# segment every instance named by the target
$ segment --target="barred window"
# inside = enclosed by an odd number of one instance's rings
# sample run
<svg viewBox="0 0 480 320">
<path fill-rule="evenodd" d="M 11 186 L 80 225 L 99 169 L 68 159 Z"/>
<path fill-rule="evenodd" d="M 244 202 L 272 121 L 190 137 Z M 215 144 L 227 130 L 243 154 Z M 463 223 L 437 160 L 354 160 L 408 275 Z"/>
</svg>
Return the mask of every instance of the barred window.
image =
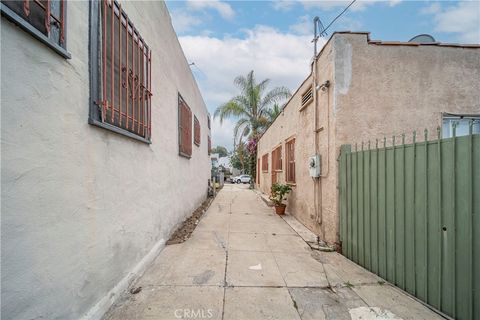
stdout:
<svg viewBox="0 0 480 320">
<path fill-rule="evenodd" d="M 268 153 L 262 156 L 262 171 L 264 172 L 268 172 Z"/>
<path fill-rule="evenodd" d="M 208 114 L 207 119 L 208 129 L 211 129 L 211 123 L 210 114 Z"/>
<path fill-rule="evenodd" d="M 109 129 L 146 142 L 151 142 L 151 77 L 151 64 L 152 52 L 119 3 L 112 0 L 104 0 L 97 2 L 92 2 L 91 51 L 91 57 L 92 71 L 95 75 L 93 81 L 92 96 L 97 98 L 91 109 L 90 116 L 90 123 Z"/>
<path fill-rule="evenodd" d="M 66 34 L 65 30 L 66 4 L 66 0 L 1 0 L 1 8 L 2 14 L 38 39 L 46 44 L 66 58 L 70 58 L 70 54 L 66 53 Z"/>
<path fill-rule="evenodd" d="M 257 161 L 257 184 L 260 185 L 260 173 L 261 167 L 260 158 L 258 158 Z"/>
<path fill-rule="evenodd" d="M 195 115 L 194 117 L 194 141 L 195 145 L 200 146 L 201 134 L 200 123 L 197 117 Z"/>
<path fill-rule="evenodd" d="M 178 97 L 179 129 L 179 154 L 185 157 L 190 158 L 192 154 L 192 114 L 191 110 L 180 94 L 179 93 Z"/>
<path fill-rule="evenodd" d="M 286 182 L 289 183 L 294 183 L 296 182 L 295 173 L 295 139 L 291 139 L 285 143 L 286 163 Z"/>
<path fill-rule="evenodd" d="M 209 135 L 208 138 L 208 155 L 212 154 L 211 153 L 211 148 L 212 150 L 211 145 L 211 139 Z"/>
<path fill-rule="evenodd" d="M 272 170 L 275 171 L 282 171 L 282 146 L 278 146 L 272 153 Z"/>
</svg>

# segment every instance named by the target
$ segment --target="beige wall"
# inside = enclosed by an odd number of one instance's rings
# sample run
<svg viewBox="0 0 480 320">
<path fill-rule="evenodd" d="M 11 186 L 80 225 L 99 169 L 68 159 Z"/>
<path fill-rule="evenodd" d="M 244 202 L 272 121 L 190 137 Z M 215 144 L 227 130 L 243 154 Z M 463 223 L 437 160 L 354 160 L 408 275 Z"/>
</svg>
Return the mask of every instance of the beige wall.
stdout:
<svg viewBox="0 0 480 320">
<path fill-rule="evenodd" d="M 99 317 L 133 278 L 139 274 L 161 249 L 175 227 L 206 198 L 210 164 L 207 148 L 207 110 L 173 29 L 165 3 L 153 1 L 147 2 L 121 1 L 124 9 L 153 51 L 152 145 L 146 144 L 88 124 L 89 102 L 89 4 L 85 1 L 69 1 L 67 16 L 67 48 L 73 59 L 65 60 L 45 45 L 3 17 L 1 22 L 1 237 L 2 317 L 10 319 L 78 319 L 86 315 L 93 318 Z M 179 90 L 202 125 L 201 147 L 194 146 L 191 160 L 178 156 L 177 104 Z"/>
<path fill-rule="evenodd" d="M 334 118 L 330 115 L 330 125 L 327 121 L 329 110 L 334 101 L 331 89 L 324 92 L 318 90 L 318 112 L 317 116 L 318 122 L 318 151 L 322 156 L 322 170 L 327 170 L 327 166 L 330 166 L 328 176 L 316 182 L 309 175 L 308 159 L 315 154 L 314 103 L 310 104 L 300 112 L 301 96 L 312 84 L 312 75 L 310 75 L 298 89 L 286 106 L 283 112 L 263 135 L 258 144 L 258 157 L 269 151 L 269 173 L 260 173 L 260 191 L 269 194 L 271 186 L 271 151 L 282 142 L 283 169 L 278 176 L 278 182 L 285 182 L 285 141 L 295 136 L 296 182 L 291 193 L 288 197 L 287 211 L 295 216 L 300 221 L 317 234 L 328 234 L 328 237 L 334 241 L 334 236 L 330 231 L 335 229 L 334 210 L 334 194 L 329 191 L 328 184 L 334 183 L 332 176 L 332 167 L 335 163 L 334 154 L 330 154 L 330 159 L 327 160 L 328 140 L 332 146 L 334 142 Z M 333 66 L 332 62 L 333 48 L 329 43 L 323 50 L 323 54 L 319 56 L 318 67 L 318 84 L 322 83 L 333 78 Z M 315 192 L 323 194 L 323 197 L 315 197 Z M 317 222 L 323 219 L 322 226 Z M 327 210 L 331 213 L 326 214 Z"/>
<path fill-rule="evenodd" d="M 351 79 L 342 91 L 336 91 L 336 109 L 338 146 L 344 143 L 360 143 L 364 140 L 387 137 L 391 140 L 392 135 L 400 136 L 403 132 L 410 136 L 414 129 L 419 131 L 419 135 L 423 140 L 423 129 L 428 128 L 431 138 L 436 138 L 436 127 L 441 125 L 442 113 L 480 114 L 480 48 L 470 48 L 423 45 L 419 46 L 368 44 L 366 34 L 343 34 L 334 38 L 337 62 L 348 45 L 353 48 L 351 56 L 346 56 L 349 61 L 342 69 L 348 69 L 351 64 Z M 341 72 L 337 71 L 336 75 L 339 79 Z"/>
<path fill-rule="evenodd" d="M 419 135 L 423 140 L 423 128 L 429 129 L 432 137 L 436 137 L 436 127 L 441 125 L 442 113 L 480 114 L 480 49 L 442 46 L 420 46 L 375 44 L 368 41 L 367 34 L 335 33 L 318 56 L 318 85 L 329 79 L 332 85 L 325 91 L 318 90 L 318 143 L 319 153 L 322 157 L 322 175 L 314 192 L 314 181 L 308 175 L 307 157 L 314 155 L 314 104 L 299 112 L 301 95 L 312 82 L 311 75 L 294 95 L 283 112 L 259 140 L 259 158 L 292 135 L 297 137 L 295 148 L 297 181 L 288 200 L 287 211 L 330 244 L 338 240 L 338 222 L 337 157 L 341 145 L 364 141 L 406 133 L 411 137 L 412 130 L 419 130 Z M 268 174 L 262 173 L 259 189 L 268 194 L 271 186 L 271 167 Z M 278 181 L 285 182 L 283 172 Z"/>
</svg>

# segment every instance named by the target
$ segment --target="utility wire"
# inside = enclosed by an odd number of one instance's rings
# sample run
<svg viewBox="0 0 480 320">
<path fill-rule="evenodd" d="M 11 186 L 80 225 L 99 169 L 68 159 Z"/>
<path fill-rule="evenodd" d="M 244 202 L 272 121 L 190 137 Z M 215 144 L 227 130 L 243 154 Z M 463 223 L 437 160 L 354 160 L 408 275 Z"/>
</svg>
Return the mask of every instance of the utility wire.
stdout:
<svg viewBox="0 0 480 320">
<path fill-rule="evenodd" d="M 339 14 L 323 29 L 322 33 L 327 31 L 328 28 L 340 17 L 357 1 L 355 0 L 353 0 L 343 11 Z"/>
</svg>

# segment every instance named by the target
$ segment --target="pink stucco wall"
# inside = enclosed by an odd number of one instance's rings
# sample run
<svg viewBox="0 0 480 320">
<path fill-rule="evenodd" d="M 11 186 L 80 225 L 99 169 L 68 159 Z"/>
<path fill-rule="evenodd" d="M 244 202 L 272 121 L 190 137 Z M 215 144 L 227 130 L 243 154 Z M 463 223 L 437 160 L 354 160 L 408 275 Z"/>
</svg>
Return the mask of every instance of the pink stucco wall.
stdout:
<svg viewBox="0 0 480 320">
<path fill-rule="evenodd" d="M 441 125 L 442 113 L 467 114 L 480 114 L 480 46 L 411 45 L 398 43 L 385 43 L 370 41 L 367 33 L 334 33 L 318 56 L 317 69 L 318 85 L 330 80 L 331 86 L 325 91 L 317 90 L 317 112 L 318 126 L 314 129 L 314 102 L 300 111 L 301 95 L 312 83 L 312 74 L 305 80 L 285 107 L 284 111 L 263 135 L 258 144 L 258 156 L 269 153 L 269 172 L 260 174 L 260 184 L 256 186 L 264 193 L 269 193 L 271 185 L 271 151 L 281 143 L 283 146 L 283 171 L 277 173 L 279 182 L 285 182 L 285 141 L 295 136 L 296 182 L 288 200 L 287 211 L 330 244 L 338 240 L 338 222 L 337 159 L 341 145 L 350 144 L 408 133 L 426 128 L 436 136 L 436 128 Z M 308 158 L 315 153 L 314 134 L 318 134 L 318 151 L 322 158 L 322 177 L 316 182 L 308 174 Z"/>
</svg>

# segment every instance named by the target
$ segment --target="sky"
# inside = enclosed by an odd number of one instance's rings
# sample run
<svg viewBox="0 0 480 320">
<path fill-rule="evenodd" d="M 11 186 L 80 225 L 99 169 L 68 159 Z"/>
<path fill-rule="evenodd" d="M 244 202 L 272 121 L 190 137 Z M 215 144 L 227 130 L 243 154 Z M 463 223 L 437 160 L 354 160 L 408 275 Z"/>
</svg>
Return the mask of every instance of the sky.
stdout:
<svg viewBox="0 0 480 320">
<path fill-rule="evenodd" d="M 313 17 L 318 16 L 326 27 L 351 1 L 224 1 L 167 1 L 167 5 L 180 42 L 189 63 L 195 63 L 191 67 L 209 111 L 212 116 L 216 108 L 239 93 L 233 82 L 234 78 L 239 75 L 245 75 L 253 69 L 257 80 L 271 79 L 271 88 L 278 86 L 287 86 L 293 93 L 309 73 L 309 64 L 313 55 Z M 389 41 L 407 41 L 416 35 L 426 33 L 432 35 L 437 41 L 452 43 L 480 43 L 480 0 L 463 1 L 358 0 L 329 28 L 327 37 L 319 42 L 320 48 L 334 31 L 369 31 L 371 39 Z M 217 118 L 212 121 L 212 146 L 222 145 L 231 151 L 233 147 L 233 129 L 236 119 L 227 119 L 221 124 Z"/>
</svg>

